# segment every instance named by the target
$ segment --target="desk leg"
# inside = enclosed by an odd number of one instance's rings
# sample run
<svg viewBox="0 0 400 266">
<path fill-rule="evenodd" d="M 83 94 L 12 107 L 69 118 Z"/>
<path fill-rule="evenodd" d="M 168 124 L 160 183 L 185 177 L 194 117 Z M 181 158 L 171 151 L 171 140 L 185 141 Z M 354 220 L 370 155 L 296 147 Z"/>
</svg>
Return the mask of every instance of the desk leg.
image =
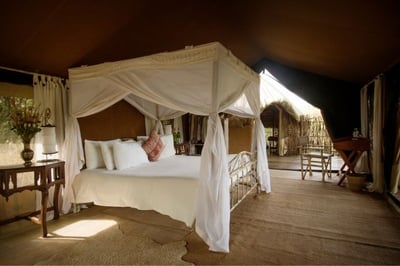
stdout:
<svg viewBox="0 0 400 266">
<path fill-rule="evenodd" d="M 55 187 L 53 199 L 54 216 L 53 220 L 54 219 L 55 220 L 59 219 L 59 198 L 60 184 L 56 184 Z"/>
<path fill-rule="evenodd" d="M 336 184 L 339 186 L 340 186 L 342 182 L 343 182 L 346 177 L 346 173 L 345 173 L 343 174 L 342 175 L 342 176 L 338 183 Z"/>
<path fill-rule="evenodd" d="M 47 205 L 48 195 L 48 191 L 47 189 L 44 191 L 42 191 L 41 210 L 41 222 L 43 234 L 43 237 L 47 237 Z"/>
</svg>

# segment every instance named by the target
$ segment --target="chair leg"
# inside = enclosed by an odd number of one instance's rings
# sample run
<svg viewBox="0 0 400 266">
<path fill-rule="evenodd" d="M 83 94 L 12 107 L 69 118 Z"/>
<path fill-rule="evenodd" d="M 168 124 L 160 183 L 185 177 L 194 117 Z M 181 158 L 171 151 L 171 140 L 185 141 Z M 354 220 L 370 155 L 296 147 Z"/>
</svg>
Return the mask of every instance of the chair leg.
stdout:
<svg viewBox="0 0 400 266">
<path fill-rule="evenodd" d="M 301 177 L 303 181 L 305 177 L 304 168 L 304 159 L 301 149 L 300 151 L 300 156 L 301 172 Z"/>
<path fill-rule="evenodd" d="M 332 176 L 332 157 L 329 157 L 328 161 L 329 167 L 329 173 L 328 171 L 329 174 L 328 176 L 331 180 Z"/>
<path fill-rule="evenodd" d="M 326 161 L 324 159 L 323 168 L 324 166 L 324 171 L 329 179 L 333 178 L 332 177 L 332 164 L 331 157 L 328 157 Z"/>
<path fill-rule="evenodd" d="M 311 163 L 311 159 L 309 156 L 308 161 L 308 163 L 307 168 L 310 176 L 312 176 L 312 168 Z"/>
<path fill-rule="evenodd" d="M 306 172 L 304 168 L 304 164 L 303 160 L 305 159 L 301 158 L 301 176 L 303 181 L 305 178 Z"/>
</svg>

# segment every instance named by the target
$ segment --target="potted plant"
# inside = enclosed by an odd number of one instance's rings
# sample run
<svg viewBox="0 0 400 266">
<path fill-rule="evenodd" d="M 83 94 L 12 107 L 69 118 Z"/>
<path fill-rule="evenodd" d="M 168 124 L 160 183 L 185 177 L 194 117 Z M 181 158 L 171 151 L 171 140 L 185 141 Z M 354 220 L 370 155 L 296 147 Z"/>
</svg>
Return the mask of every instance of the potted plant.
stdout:
<svg viewBox="0 0 400 266">
<path fill-rule="evenodd" d="M 362 189 L 365 185 L 366 181 L 366 174 L 360 173 L 348 173 L 350 174 L 346 174 L 348 186 L 349 189 L 354 192 L 358 192 L 362 190 Z"/>
<path fill-rule="evenodd" d="M 37 107 L 34 106 L 33 102 L 24 100 L 26 101 L 17 101 L 10 102 L 9 117 L 9 121 L 10 129 L 20 137 L 23 143 L 24 147 L 23 151 L 21 152 L 21 156 L 24 161 L 26 166 L 32 165 L 31 159 L 32 160 L 34 155 L 34 151 L 30 147 L 31 141 L 37 133 L 41 131 L 41 115 Z"/>
</svg>

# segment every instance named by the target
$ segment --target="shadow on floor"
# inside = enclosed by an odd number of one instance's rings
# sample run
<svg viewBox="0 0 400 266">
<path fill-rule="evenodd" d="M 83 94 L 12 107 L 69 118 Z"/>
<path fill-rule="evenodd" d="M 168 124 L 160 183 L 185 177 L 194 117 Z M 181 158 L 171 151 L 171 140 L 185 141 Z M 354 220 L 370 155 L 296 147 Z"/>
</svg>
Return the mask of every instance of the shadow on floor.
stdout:
<svg viewBox="0 0 400 266">
<path fill-rule="evenodd" d="M 268 154 L 267 156 L 269 167 L 270 169 L 283 170 L 291 170 L 300 171 L 301 168 L 300 163 L 300 156 L 298 155 L 284 156 L 280 156 L 272 154 L 272 155 Z M 343 161 L 340 156 L 334 156 L 332 159 L 332 171 L 333 173 L 337 173 L 343 164 Z M 320 172 L 320 169 L 316 169 L 316 172 Z"/>
</svg>

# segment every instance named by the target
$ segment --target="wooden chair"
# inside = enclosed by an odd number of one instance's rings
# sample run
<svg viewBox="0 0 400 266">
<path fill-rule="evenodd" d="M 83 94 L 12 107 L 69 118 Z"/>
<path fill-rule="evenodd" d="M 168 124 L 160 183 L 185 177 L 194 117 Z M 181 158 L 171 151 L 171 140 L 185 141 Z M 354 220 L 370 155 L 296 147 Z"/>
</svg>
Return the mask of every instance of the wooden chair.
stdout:
<svg viewBox="0 0 400 266">
<path fill-rule="evenodd" d="M 310 145 L 307 136 L 300 136 L 299 141 L 301 170 L 301 174 L 303 181 L 308 172 L 310 177 L 312 174 L 313 168 L 317 168 L 321 169 L 322 175 L 322 181 L 325 182 L 325 174 L 331 179 L 332 161 L 333 154 L 331 146 Z"/>
<path fill-rule="evenodd" d="M 274 136 L 270 136 L 268 138 L 268 142 L 270 156 L 274 151 L 277 155 L 278 153 L 278 137 Z"/>
</svg>

